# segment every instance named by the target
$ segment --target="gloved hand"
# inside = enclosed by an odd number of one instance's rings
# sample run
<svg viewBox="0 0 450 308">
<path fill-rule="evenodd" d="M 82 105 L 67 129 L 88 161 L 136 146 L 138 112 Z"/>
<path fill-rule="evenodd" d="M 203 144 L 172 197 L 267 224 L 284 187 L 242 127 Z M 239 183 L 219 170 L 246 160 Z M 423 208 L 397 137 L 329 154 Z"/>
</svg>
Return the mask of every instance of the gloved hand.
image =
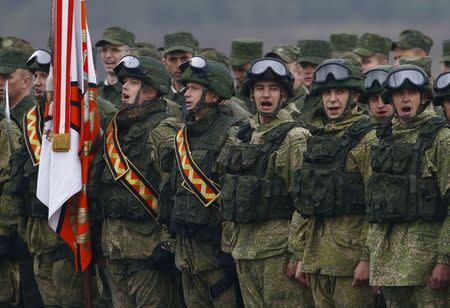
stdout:
<svg viewBox="0 0 450 308">
<path fill-rule="evenodd" d="M 224 273 L 222 277 L 218 281 L 213 284 L 209 286 L 209 299 L 213 300 L 218 297 L 224 292 L 230 288 L 233 284 L 237 282 L 237 277 L 235 261 L 231 255 L 232 254 L 221 252 L 219 258 L 219 266 L 223 269 Z"/>
<path fill-rule="evenodd" d="M 154 265 L 156 269 L 168 269 L 173 268 L 174 264 L 174 254 L 171 252 L 169 242 L 161 242 L 154 250 L 152 254 L 152 258 Z"/>
</svg>

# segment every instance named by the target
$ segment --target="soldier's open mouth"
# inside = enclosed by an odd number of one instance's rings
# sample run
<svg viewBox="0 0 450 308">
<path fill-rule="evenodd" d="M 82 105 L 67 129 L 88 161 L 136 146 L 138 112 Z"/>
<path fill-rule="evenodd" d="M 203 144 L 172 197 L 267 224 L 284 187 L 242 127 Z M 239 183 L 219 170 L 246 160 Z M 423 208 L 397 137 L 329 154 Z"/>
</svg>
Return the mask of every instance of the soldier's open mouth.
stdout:
<svg viewBox="0 0 450 308">
<path fill-rule="evenodd" d="M 270 102 L 262 102 L 261 105 L 261 109 L 266 110 L 270 110 L 272 107 L 272 103 Z"/>
<path fill-rule="evenodd" d="M 335 112 L 339 111 L 340 107 L 339 109 L 339 106 L 334 106 L 332 107 L 328 107 L 328 108 L 331 112 Z"/>
<path fill-rule="evenodd" d="M 123 94 L 122 93 L 122 98 L 123 100 L 127 100 L 131 97 L 129 95 Z"/>
<path fill-rule="evenodd" d="M 407 113 L 411 112 L 412 108 L 408 106 L 404 106 L 406 107 L 402 107 L 402 112 Z"/>
</svg>

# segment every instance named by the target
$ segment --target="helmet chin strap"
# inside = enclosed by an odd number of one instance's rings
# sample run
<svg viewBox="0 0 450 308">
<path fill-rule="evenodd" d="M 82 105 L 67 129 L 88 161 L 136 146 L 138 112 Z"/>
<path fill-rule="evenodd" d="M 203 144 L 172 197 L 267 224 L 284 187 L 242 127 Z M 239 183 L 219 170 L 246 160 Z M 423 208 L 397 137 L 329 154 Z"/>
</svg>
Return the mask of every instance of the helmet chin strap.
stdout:
<svg viewBox="0 0 450 308">
<path fill-rule="evenodd" d="M 121 110 L 119 111 L 123 111 L 125 112 L 121 112 L 123 118 L 124 117 L 129 118 L 129 112 L 135 109 L 136 108 L 141 108 L 141 104 L 139 102 L 141 94 L 142 89 L 142 85 L 141 87 L 136 95 L 134 102 L 130 104 L 126 103 L 122 103 L 119 109 Z"/>
<path fill-rule="evenodd" d="M 206 108 L 210 109 L 216 105 L 217 104 L 207 103 L 205 99 L 208 91 L 208 90 L 205 86 L 202 91 L 202 95 L 199 101 L 193 109 L 189 111 L 186 107 L 186 105 L 184 102 L 182 109 L 182 117 L 184 122 L 187 123 L 191 123 L 196 122 L 195 117 L 195 116 L 199 114 L 200 111 Z"/>
</svg>

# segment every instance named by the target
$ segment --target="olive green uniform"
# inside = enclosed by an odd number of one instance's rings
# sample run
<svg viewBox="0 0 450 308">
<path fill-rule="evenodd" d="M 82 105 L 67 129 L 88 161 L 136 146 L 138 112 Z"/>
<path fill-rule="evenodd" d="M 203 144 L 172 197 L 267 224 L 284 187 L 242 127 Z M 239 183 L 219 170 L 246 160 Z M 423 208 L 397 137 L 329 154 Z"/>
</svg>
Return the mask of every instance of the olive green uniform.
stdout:
<svg viewBox="0 0 450 308">
<path fill-rule="evenodd" d="M 306 221 L 298 214 L 294 215 L 292 223 L 297 225 L 291 228 L 290 248 L 302 263 L 302 271 L 311 274 L 311 286 L 316 307 L 372 307 L 374 303 L 374 296 L 369 285 L 356 288 L 351 287 L 354 269 L 360 261 L 369 261 L 369 256 L 365 243 L 368 225 L 365 220 L 364 213 L 364 185 L 362 175 L 369 173 L 368 150 L 371 142 L 375 137 L 374 131 L 367 133 L 370 128 L 370 123 L 367 117 L 358 112 L 356 106 L 341 119 L 329 122 L 325 126 L 321 135 L 312 137 L 308 142 L 308 151 L 305 157 L 312 163 L 317 162 L 322 167 L 316 167 L 313 163 L 308 169 L 304 167 L 300 171 L 298 209 L 303 217 L 310 217 Z M 341 154 L 343 162 L 333 162 L 341 159 L 338 155 L 342 145 L 351 143 L 355 143 L 347 149 L 347 154 Z M 354 130 L 360 123 L 368 123 L 366 127 L 362 126 L 358 130 Z M 338 164 L 335 168 L 326 163 Z M 351 135 L 345 135 L 352 127 Z M 334 180 L 341 178 L 341 182 Z"/>
<path fill-rule="evenodd" d="M 93 203 L 93 215 L 97 224 L 102 224 L 101 239 L 98 234 L 95 238 L 101 242 L 101 249 L 107 260 L 107 270 L 109 274 L 113 303 L 115 307 L 178 307 L 178 303 L 176 275 L 173 269 L 159 268 L 158 264 L 153 263 L 153 253 L 160 243 L 168 240 L 169 236 L 167 230 L 155 221 L 140 202 L 133 196 L 123 184 L 115 180 L 104 159 L 104 154 L 102 150 L 95 158 L 95 169 L 91 173 L 93 177 L 90 182 L 90 193 Z M 121 118 L 120 111 L 117 116 L 118 139 L 124 154 L 150 183 L 157 189 L 161 180 L 166 176 L 161 170 L 161 165 L 165 154 L 172 149 L 174 136 L 179 126 L 178 122 L 167 114 L 165 101 L 161 98 L 156 100 L 144 102 L 141 113 L 133 118 Z"/>
<path fill-rule="evenodd" d="M 250 131 L 249 140 L 243 143 L 235 138 L 235 144 L 220 161 L 225 174 L 222 193 L 222 204 L 225 218 L 232 222 L 229 239 L 232 256 L 236 261 L 239 280 L 245 306 L 252 307 L 268 307 L 272 306 L 291 307 L 303 307 L 310 294 L 309 288 L 301 285 L 297 282 L 288 278 L 286 274 L 286 269 L 290 256 L 287 251 L 289 223 L 293 210 L 292 198 L 288 195 L 292 187 L 292 171 L 300 167 L 309 132 L 305 129 L 296 125 L 291 115 L 291 110 L 281 109 L 271 122 L 263 125 L 259 124 L 257 114 L 250 120 Z M 273 151 L 268 156 L 263 158 L 252 152 L 243 153 L 254 148 L 261 148 L 265 145 L 270 145 Z M 267 169 L 259 170 L 263 173 L 262 178 L 255 180 L 257 176 L 247 175 L 256 169 L 260 169 L 258 162 L 267 160 Z M 269 201 L 265 205 L 260 203 L 265 193 Z M 273 187 L 263 192 L 262 187 Z M 265 182 L 259 186 L 260 181 Z M 235 160 L 240 157 L 240 162 Z"/>
<path fill-rule="evenodd" d="M 450 303 L 450 294 L 448 286 L 443 289 L 432 289 L 426 285 L 436 263 L 450 265 L 450 220 L 446 214 L 450 206 L 449 200 L 450 186 L 450 160 L 448 155 L 450 148 L 450 130 L 446 128 L 441 128 L 420 161 L 419 177 L 424 180 L 433 180 L 437 195 L 431 194 L 429 200 L 434 201 L 426 204 L 419 200 L 425 210 L 431 211 L 431 206 L 436 200 L 441 199 L 444 213 L 440 220 L 419 218 L 413 219 L 408 222 L 384 222 L 371 224 L 367 238 L 367 245 L 370 251 L 370 284 L 382 287 L 388 307 L 448 307 Z M 408 144 L 412 147 L 418 138 L 420 132 L 436 115 L 433 110 L 432 106 L 428 106 L 423 112 L 407 123 L 394 118 L 392 128 L 392 144 Z M 387 186 L 383 191 L 383 196 L 380 196 L 380 188 L 374 191 L 370 181 L 366 192 L 368 200 L 375 202 L 386 199 L 388 205 L 394 203 L 400 207 L 405 207 L 405 213 L 413 213 L 413 203 L 409 198 L 407 187 L 398 192 L 398 187 L 391 190 Z M 396 166 L 396 174 L 402 175 L 408 167 L 405 161 L 410 151 L 397 153 L 393 158 L 392 166 Z M 393 213 L 397 213 L 397 207 L 393 206 Z"/>
<path fill-rule="evenodd" d="M 188 307 L 236 307 L 236 287 L 234 283 L 228 286 L 215 298 L 211 298 L 209 294 L 209 288 L 224 276 L 225 272 L 219 261 L 222 254 L 221 249 L 222 220 L 215 206 L 205 207 L 198 198 L 183 186 L 183 179 L 177 166 L 174 164 L 171 175 L 171 183 L 167 183 L 164 190 L 168 194 L 171 201 L 164 204 L 162 219 L 169 223 L 171 232 L 176 234 L 175 253 L 175 260 L 177 268 L 182 272 L 182 280 L 185 302 Z M 216 166 L 216 160 L 228 136 L 228 132 L 238 120 L 223 113 L 221 107 L 211 108 L 206 117 L 198 121 L 186 124 L 186 131 L 190 150 L 193 159 L 201 171 L 210 179 L 217 183 L 219 182 Z"/>
<path fill-rule="evenodd" d="M 121 104 L 122 100 L 122 85 L 119 81 L 115 83 L 112 85 L 107 84 L 106 80 L 101 82 L 100 82 L 97 88 L 97 92 L 99 97 L 111 103 L 112 104 L 117 108 L 119 108 Z"/>
<path fill-rule="evenodd" d="M 19 264 L 20 260 L 25 254 L 21 231 L 20 228 L 23 228 L 19 217 L 23 208 L 23 200 L 18 200 L 12 197 L 17 188 L 19 183 L 14 181 L 17 170 L 12 167 L 17 165 L 12 162 L 18 152 L 26 151 L 23 142 L 23 135 L 22 118 L 28 108 L 35 104 L 31 95 L 30 95 L 21 100 L 11 111 L 11 129 L 13 152 L 11 150 L 8 138 L 7 119 L 3 118 L 0 123 L 0 187 L 1 191 L 0 204 L 0 236 L 8 240 L 12 246 L 8 255 L 0 258 L 0 303 L 5 304 L 17 305 L 19 301 L 19 287 L 20 279 Z"/>
</svg>

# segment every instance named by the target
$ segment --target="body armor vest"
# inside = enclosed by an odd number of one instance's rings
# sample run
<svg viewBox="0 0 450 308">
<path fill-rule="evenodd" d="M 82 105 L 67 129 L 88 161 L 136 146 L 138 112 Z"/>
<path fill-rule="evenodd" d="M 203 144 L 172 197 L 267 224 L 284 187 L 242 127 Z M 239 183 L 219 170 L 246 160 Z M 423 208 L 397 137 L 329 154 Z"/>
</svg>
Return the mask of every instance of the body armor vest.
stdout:
<svg viewBox="0 0 450 308">
<path fill-rule="evenodd" d="M 117 219 L 138 220 L 136 221 L 148 220 L 152 218 L 145 208 L 127 188 L 124 184 L 119 181 L 115 180 L 103 157 L 96 162 L 94 183 L 91 187 L 91 193 L 94 197 L 95 203 L 97 203 L 96 210 L 102 212 L 95 214 L 103 218 L 108 217 Z M 151 161 L 150 157 L 151 149 L 148 148 L 147 144 L 150 132 L 155 128 L 168 116 L 163 105 L 159 106 L 150 106 L 159 108 L 151 113 L 144 119 L 140 120 L 139 123 L 135 123 L 130 126 L 128 131 L 119 123 L 118 137 L 121 148 L 126 156 L 135 167 L 154 187 L 158 187 L 161 179 L 159 171 L 154 166 L 155 162 Z"/>
<path fill-rule="evenodd" d="M 201 238 L 218 237 L 220 233 L 220 218 L 217 211 L 217 205 L 216 201 L 206 208 L 196 195 L 189 191 L 189 187 L 183 184 L 183 179 L 177 166 L 175 166 L 174 176 L 172 185 L 171 202 L 164 201 L 163 210 L 166 214 L 169 212 L 167 207 L 170 202 L 170 230 L 182 236 Z M 198 167 L 208 178 L 217 183 L 218 181 L 218 176 L 214 169 L 217 158 L 228 137 L 226 133 L 230 128 L 238 122 L 235 118 L 226 115 L 217 110 L 211 117 L 212 123 L 207 127 L 200 131 L 194 124 L 187 129 L 188 140 L 192 157 Z M 162 195 L 165 194 L 163 187 Z"/>
<path fill-rule="evenodd" d="M 362 120 L 353 124 L 341 137 L 335 136 L 327 136 L 319 132 L 308 140 L 307 149 L 305 156 L 304 166 L 294 174 L 294 191 L 296 198 L 295 203 L 296 207 L 300 214 L 307 217 L 312 216 L 333 217 L 345 215 L 361 215 L 365 213 L 364 186 L 363 178 L 359 172 L 350 172 L 346 171 L 346 165 L 348 154 L 374 126 L 369 120 Z"/>
<path fill-rule="evenodd" d="M 233 221 L 239 223 L 254 223 L 277 219 L 287 219 L 291 218 L 294 208 L 292 198 L 288 192 L 287 186 L 283 178 L 276 175 L 270 178 L 265 177 L 270 156 L 279 148 L 289 131 L 295 127 L 302 126 L 297 122 L 291 122 L 280 125 L 269 132 L 265 135 L 265 144 L 251 144 L 250 142 L 252 131 L 249 124 L 242 128 L 238 134 L 238 137 L 242 142 L 238 145 L 232 147 L 223 162 L 224 168 L 226 173 L 222 180 L 221 202 L 223 209 L 223 216 L 225 220 Z"/>
<path fill-rule="evenodd" d="M 367 216 L 369 222 L 375 223 L 386 222 L 407 222 L 419 219 L 441 221 L 446 217 L 447 208 L 441 197 L 435 177 L 421 178 L 421 165 L 425 152 L 430 146 L 441 128 L 450 127 L 443 118 L 435 117 L 425 124 L 420 131 L 416 143 L 412 144 L 392 142 L 391 125 L 377 132 L 380 142 L 372 147 L 371 155 L 373 172 L 368 183 L 366 198 L 368 210 Z"/>
</svg>

